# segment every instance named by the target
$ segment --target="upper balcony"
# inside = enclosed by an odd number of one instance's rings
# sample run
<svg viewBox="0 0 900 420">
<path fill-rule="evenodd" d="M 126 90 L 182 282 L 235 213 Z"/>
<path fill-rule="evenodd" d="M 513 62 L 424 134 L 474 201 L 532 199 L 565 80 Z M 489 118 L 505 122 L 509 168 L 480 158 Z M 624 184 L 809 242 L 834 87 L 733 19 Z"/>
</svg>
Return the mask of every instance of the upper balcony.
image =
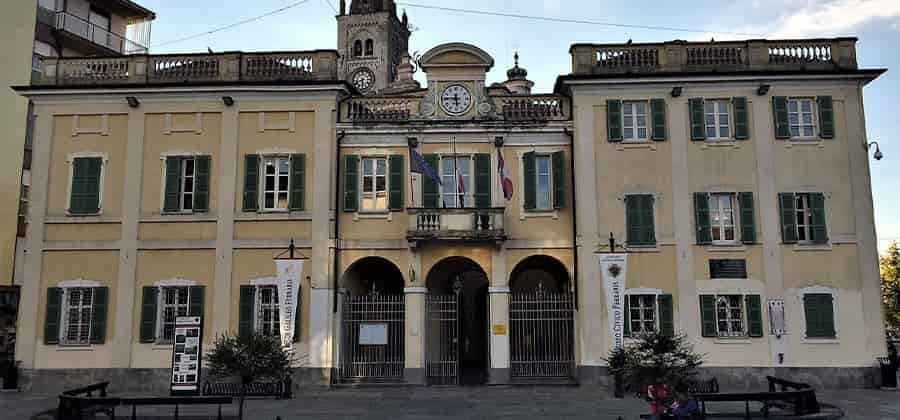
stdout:
<svg viewBox="0 0 900 420">
<path fill-rule="evenodd" d="M 570 108 L 566 98 L 562 96 L 550 94 L 536 94 L 532 95 L 505 95 L 489 96 L 494 108 L 490 118 L 500 121 L 526 123 L 531 122 L 565 121 L 570 119 Z M 341 122 L 364 123 L 386 123 L 424 120 L 419 111 L 422 97 L 411 95 L 402 96 L 364 97 L 355 97 L 345 102 L 342 107 L 341 114 Z"/>
<path fill-rule="evenodd" d="M 63 44 L 66 49 L 77 51 L 79 55 L 103 55 L 146 54 L 148 50 L 150 24 L 155 17 L 153 12 L 129 0 L 84 0 L 74 1 L 52 0 L 38 0 L 37 19 L 39 26 L 37 36 L 56 45 Z M 50 32 L 40 29 L 43 27 L 50 28 Z"/>
<path fill-rule="evenodd" d="M 596 75 L 686 73 L 792 71 L 832 71 L 857 69 L 856 38 L 835 38 L 833 39 L 725 41 L 721 42 L 697 42 L 675 41 L 660 43 L 620 44 L 575 44 L 570 48 L 573 64 L 573 75 Z"/>
<path fill-rule="evenodd" d="M 128 85 L 259 82 L 312 81 L 337 81 L 337 70 L 338 52 L 331 50 L 290 52 L 190 54 L 172 55 L 135 55 L 118 57 L 50 58 L 43 60 L 41 77 L 33 84 L 42 86 Z"/>
<path fill-rule="evenodd" d="M 409 224 L 407 239 L 412 243 L 433 241 L 501 242 L 506 239 L 503 226 L 504 208 L 499 208 L 439 208 L 435 209 L 417 208 L 408 208 Z"/>
</svg>

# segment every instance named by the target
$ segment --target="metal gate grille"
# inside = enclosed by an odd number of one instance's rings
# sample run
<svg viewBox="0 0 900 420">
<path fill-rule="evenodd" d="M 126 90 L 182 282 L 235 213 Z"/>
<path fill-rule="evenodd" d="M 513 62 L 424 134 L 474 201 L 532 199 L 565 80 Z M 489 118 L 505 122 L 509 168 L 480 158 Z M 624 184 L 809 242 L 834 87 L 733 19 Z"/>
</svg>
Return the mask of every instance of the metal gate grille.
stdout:
<svg viewBox="0 0 900 420">
<path fill-rule="evenodd" d="M 341 342 L 337 381 L 343 383 L 386 382 L 399 382 L 403 380 L 405 350 L 404 341 L 405 295 L 375 294 L 357 296 L 346 296 L 343 301 L 341 327 Z"/>
<path fill-rule="evenodd" d="M 444 385 L 454 385 L 459 383 L 459 358 L 458 339 L 459 329 L 457 312 L 458 308 L 458 297 L 455 293 L 448 295 L 426 295 L 426 329 L 427 333 L 426 352 L 426 371 L 429 384 Z"/>
<path fill-rule="evenodd" d="M 532 292 L 513 292 L 510 297 L 510 342 L 511 376 L 515 378 L 572 378 L 574 374 L 574 311 L 573 293 L 569 292 L 555 292 L 540 290 Z"/>
</svg>

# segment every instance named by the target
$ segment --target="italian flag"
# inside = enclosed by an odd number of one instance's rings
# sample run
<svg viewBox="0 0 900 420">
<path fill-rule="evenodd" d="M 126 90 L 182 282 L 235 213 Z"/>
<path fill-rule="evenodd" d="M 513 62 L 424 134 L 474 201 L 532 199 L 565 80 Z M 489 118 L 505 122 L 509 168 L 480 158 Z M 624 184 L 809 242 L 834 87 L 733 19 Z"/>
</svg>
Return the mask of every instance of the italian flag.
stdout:
<svg viewBox="0 0 900 420">
<path fill-rule="evenodd" d="M 500 182 L 503 192 L 503 194 L 506 200 L 511 200 L 513 196 L 513 183 L 509 175 L 508 169 L 506 168 L 504 159 L 502 153 L 498 149 L 498 172 L 500 176 Z"/>
</svg>

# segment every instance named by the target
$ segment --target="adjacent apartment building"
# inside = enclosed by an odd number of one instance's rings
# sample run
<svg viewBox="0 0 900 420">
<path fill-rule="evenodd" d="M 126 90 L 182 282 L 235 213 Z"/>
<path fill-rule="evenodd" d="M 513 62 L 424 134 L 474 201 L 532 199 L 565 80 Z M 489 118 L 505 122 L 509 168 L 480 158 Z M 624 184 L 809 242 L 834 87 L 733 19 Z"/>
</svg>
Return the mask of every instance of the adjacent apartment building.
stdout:
<svg viewBox="0 0 900 420">
<path fill-rule="evenodd" d="M 4 17 L 2 50 L 8 61 L 4 68 L 4 86 L 24 85 L 41 78 L 43 58 L 133 54 L 145 54 L 154 13 L 130 1 L 48 0 L 9 0 L 0 7 Z M 5 172 L 0 176 L 3 194 L 0 209 L 4 222 L 0 228 L 0 295 L 0 364 L 13 361 L 15 335 L 12 327 L 15 323 L 22 264 L 24 259 L 24 239 L 30 180 L 32 115 L 30 101 L 12 91 L 6 89 L 1 96 L 6 123 L 2 124 L 5 140 L 3 154 Z"/>
<path fill-rule="evenodd" d="M 604 359 L 621 329 L 626 340 L 648 330 L 686 335 L 706 357 L 706 371 L 728 386 L 752 386 L 771 372 L 828 387 L 872 386 L 874 358 L 885 351 L 861 88 L 884 71 L 858 69 L 854 38 L 571 46 L 572 73 L 559 77 L 553 93 L 537 94 L 518 60 L 503 82 L 487 83 L 494 58 L 473 44 L 449 43 L 435 46 L 413 63 L 406 52 L 410 31 L 391 0 L 340 2 L 338 50 L 44 59 L 40 79 L 15 89 L 34 103 L 34 140 L 22 291 L 20 318 L 16 357 L 23 361 L 27 387 L 56 387 L 104 378 L 126 387 L 168 389 L 175 317 L 202 316 L 207 345 L 217 333 L 279 333 L 274 261 L 291 243 L 304 258 L 294 349 L 295 384 L 409 383 L 414 384 L 608 383 Z M 624 320 L 611 324 L 599 255 L 613 251 L 626 255 Z M 423 86 L 412 77 L 419 69 L 426 75 Z"/>
</svg>

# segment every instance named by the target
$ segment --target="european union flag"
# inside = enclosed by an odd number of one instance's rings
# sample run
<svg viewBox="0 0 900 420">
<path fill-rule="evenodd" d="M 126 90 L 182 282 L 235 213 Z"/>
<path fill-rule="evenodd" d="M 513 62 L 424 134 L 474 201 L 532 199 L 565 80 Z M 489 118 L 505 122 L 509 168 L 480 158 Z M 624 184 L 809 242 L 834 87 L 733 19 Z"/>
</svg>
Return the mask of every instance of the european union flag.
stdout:
<svg viewBox="0 0 900 420">
<path fill-rule="evenodd" d="M 415 148 L 410 147 L 409 152 L 411 159 L 411 172 L 423 174 L 433 180 L 441 186 L 441 181 L 435 169 L 430 166 L 425 160 L 423 156 L 414 149 Z"/>
</svg>

